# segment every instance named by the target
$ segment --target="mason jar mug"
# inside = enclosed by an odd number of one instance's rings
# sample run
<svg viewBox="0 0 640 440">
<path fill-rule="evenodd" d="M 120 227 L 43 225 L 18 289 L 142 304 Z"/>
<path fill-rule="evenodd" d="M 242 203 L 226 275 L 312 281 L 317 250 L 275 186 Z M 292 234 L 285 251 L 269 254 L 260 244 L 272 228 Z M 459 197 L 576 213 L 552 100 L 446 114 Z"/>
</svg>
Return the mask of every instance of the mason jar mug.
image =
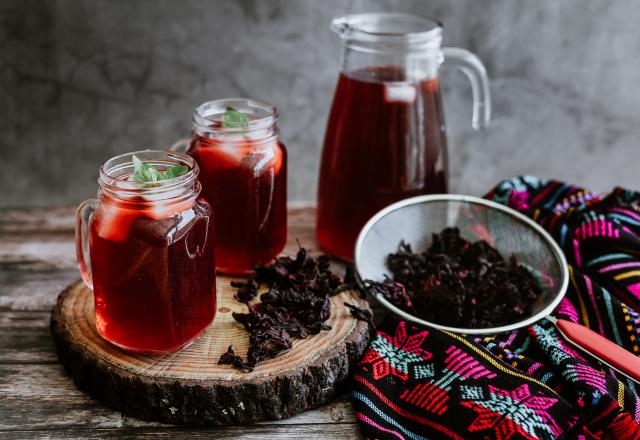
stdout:
<svg viewBox="0 0 640 440">
<path fill-rule="evenodd" d="M 124 349 L 136 352 L 161 353 L 179 349 L 200 335 L 214 319 L 216 305 L 213 216 L 210 205 L 200 197 L 201 186 L 197 179 L 199 171 L 197 163 L 189 156 L 172 152 L 146 150 L 116 156 L 103 164 L 100 170 L 98 198 L 82 202 L 77 213 L 76 238 L 77 257 L 83 280 L 94 291 L 96 328 L 103 338 Z M 143 169 L 150 179 L 134 179 L 139 171 Z"/>
<path fill-rule="evenodd" d="M 223 99 L 202 103 L 193 113 L 192 139 L 185 151 L 195 159 L 201 170 L 199 178 L 203 188 L 203 196 L 212 206 L 216 214 L 216 241 L 215 246 L 217 270 L 229 274 L 246 274 L 252 272 L 255 265 L 268 263 L 280 253 L 286 244 L 287 234 L 287 150 L 280 140 L 277 123 L 278 113 L 274 107 L 266 103 L 249 99 Z"/>
</svg>

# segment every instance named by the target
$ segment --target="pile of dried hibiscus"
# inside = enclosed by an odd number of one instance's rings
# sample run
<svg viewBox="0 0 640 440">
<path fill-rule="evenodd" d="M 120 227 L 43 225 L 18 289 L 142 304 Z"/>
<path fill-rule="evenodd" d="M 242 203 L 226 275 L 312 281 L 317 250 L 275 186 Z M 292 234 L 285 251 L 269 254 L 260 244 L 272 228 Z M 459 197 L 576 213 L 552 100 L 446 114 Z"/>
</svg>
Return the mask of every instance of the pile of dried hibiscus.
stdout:
<svg viewBox="0 0 640 440">
<path fill-rule="evenodd" d="M 277 258 L 272 264 L 255 266 L 256 275 L 245 282 L 233 282 L 232 286 L 238 289 L 235 295 L 235 299 L 247 305 L 248 313 L 233 313 L 234 319 L 242 324 L 250 333 L 247 360 L 236 354 L 231 345 L 219 360 L 219 364 L 230 364 L 249 372 L 262 360 L 273 357 L 292 347 L 292 338 L 304 338 L 332 328 L 324 323 L 331 315 L 331 303 L 330 298 L 346 290 L 357 288 L 352 272 L 348 269 L 344 279 L 331 271 L 329 257 L 324 255 L 313 258 L 307 249 L 300 247 L 295 259 L 285 256 Z M 371 321 L 371 312 L 345 303 L 355 318 Z M 268 289 L 259 296 L 260 302 L 250 304 L 264 288 Z"/>
<path fill-rule="evenodd" d="M 444 325 L 467 328 L 484 328 L 510 324 L 532 315 L 532 306 L 542 291 L 535 277 L 512 256 L 506 261 L 500 253 L 485 241 L 470 242 L 461 237 L 458 228 L 446 228 L 438 234 L 433 234 L 432 243 L 427 252 L 415 253 L 408 244 L 401 242 L 396 253 L 387 255 L 387 265 L 393 277 L 382 282 L 367 281 L 368 288 L 373 292 L 381 294 L 394 305 L 425 320 Z"/>
</svg>

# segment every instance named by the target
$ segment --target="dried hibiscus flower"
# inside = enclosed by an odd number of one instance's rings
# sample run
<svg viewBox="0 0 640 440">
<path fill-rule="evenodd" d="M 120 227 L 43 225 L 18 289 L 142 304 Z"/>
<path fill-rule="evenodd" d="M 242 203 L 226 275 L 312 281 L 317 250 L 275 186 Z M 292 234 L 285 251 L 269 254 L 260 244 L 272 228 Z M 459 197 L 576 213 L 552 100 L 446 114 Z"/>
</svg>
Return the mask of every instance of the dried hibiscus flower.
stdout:
<svg viewBox="0 0 640 440">
<path fill-rule="evenodd" d="M 345 302 L 344 304 L 350 311 L 350 312 L 356 319 L 364 321 L 368 323 L 371 329 L 375 327 L 373 319 L 373 315 L 371 311 L 366 309 L 363 309 L 355 305 Z"/>
<path fill-rule="evenodd" d="M 241 356 L 237 355 L 235 351 L 232 346 L 229 346 L 227 352 L 223 353 L 218 361 L 218 364 L 231 364 L 238 368 L 242 369 L 246 369 L 246 365 L 243 360 Z"/>
</svg>

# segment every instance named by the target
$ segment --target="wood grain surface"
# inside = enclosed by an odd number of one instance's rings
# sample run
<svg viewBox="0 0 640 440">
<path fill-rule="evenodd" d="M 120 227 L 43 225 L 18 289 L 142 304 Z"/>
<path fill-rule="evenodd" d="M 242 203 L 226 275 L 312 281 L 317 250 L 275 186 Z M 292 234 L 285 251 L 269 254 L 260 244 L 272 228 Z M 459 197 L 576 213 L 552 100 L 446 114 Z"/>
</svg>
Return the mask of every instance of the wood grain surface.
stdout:
<svg viewBox="0 0 640 440">
<path fill-rule="evenodd" d="M 140 420 L 111 409 L 76 388 L 72 380 L 58 362 L 53 341 L 49 332 L 50 314 L 60 290 L 78 279 L 73 246 L 73 208 L 11 210 L 0 213 L 0 438 L 100 438 L 111 436 L 126 438 L 141 438 L 163 436 L 222 438 L 274 438 L 339 439 L 360 437 L 352 407 L 347 396 L 343 395 L 320 407 L 283 420 L 265 422 L 251 426 L 204 428 L 187 428 Z M 308 207 L 290 209 L 289 236 L 293 238 L 313 226 L 314 210 Z"/>
</svg>

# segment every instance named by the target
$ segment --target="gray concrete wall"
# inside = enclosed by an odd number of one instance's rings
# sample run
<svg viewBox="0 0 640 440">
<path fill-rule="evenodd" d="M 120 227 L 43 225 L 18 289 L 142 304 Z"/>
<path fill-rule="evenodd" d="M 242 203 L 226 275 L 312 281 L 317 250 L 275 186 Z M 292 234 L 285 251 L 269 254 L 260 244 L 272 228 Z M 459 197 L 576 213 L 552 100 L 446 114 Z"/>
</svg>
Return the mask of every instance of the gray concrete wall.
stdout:
<svg viewBox="0 0 640 440">
<path fill-rule="evenodd" d="M 471 100 L 468 84 L 460 73 L 444 72 L 444 96 L 450 144 L 451 190 L 479 195 L 501 179 L 521 172 L 564 179 L 603 191 L 617 184 L 640 190 L 640 4 L 631 0 L 508 0 L 350 1 L 328 0 L 103 1 L 3 0 L 0 9 L 0 206 L 74 204 L 95 193 L 98 165 L 110 156 L 144 146 L 165 146 L 189 133 L 191 111 L 198 102 L 218 97 L 249 96 L 272 102 L 280 109 L 282 135 L 290 153 L 290 200 L 314 200 L 322 138 L 339 66 L 339 41 L 327 28 L 331 17 L 352 11 L 401 10 L 438 17 L 445 23 L 445 44 L 473 49 L 485 62 L 492 80 L 495 119 L 488 130 L 476 133 L 470 128 Z"/>
</svg>

